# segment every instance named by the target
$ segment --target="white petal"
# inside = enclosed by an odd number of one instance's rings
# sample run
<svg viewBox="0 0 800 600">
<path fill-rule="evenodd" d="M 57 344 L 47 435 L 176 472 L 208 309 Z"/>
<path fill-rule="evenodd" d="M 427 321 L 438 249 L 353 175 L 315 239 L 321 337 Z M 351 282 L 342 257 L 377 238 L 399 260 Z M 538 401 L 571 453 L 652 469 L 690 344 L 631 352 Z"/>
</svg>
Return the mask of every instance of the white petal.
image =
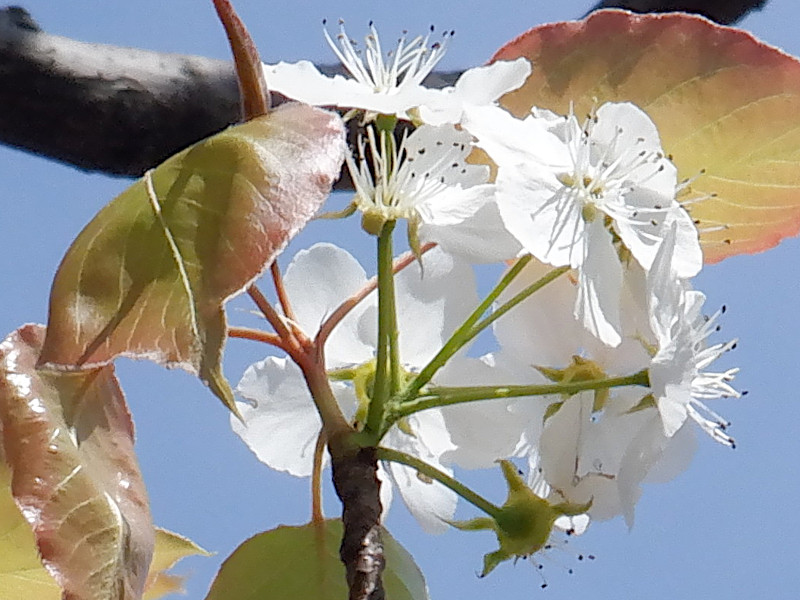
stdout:
<svg viewBox="0 0 800 600">
<path fill-rule="evenodd" d="M 356 82 L 338 75 L 332 78 L 324 75 L 310 62 L 304 60 L 296 63 L 280 62 L 274 65 L 263 64 L 264 73 L 268 88 L 272 91 L 280 93 L 293 100 L 317 106 L 338 105 L 337 100 L 359 92 L 361 86 Z"/>
<path fill-rule="evenodd" d="M 528 366 L 528 378 L 533 371 L 529 365 L 551 366 L 556 367 L 569 365 L 571 357 L 581 349 L 587 336 L 581 323 L 575 319 L 573 312 L 577 288 L 568 276 L 562 276 L 538 291 L 496 322 L 494 326 L 495 335 L 502 349 L 502 356 L 518 356 L 522 362 Z M 553 268 L 533 259 L 518 276 L 501 298 L 501 302 L 508 301 L 514 295 L 551 272 Z"/>
<path fill-rule="evenodd" d="M 479 106 L 493 103 L 506 93 L 519 88 L 524 84 L 531 72 L 531 63 L 523 57 L 512 61 L 498 61 L 488 65 L 470 69 L 463 73 L 456 83 L 455 87 L 458 95 L 462 97 L 466 103 Z"/>
<path fill-rule="evenodd" d="M 314 336 L 322 323 L 341 303 L 363 287 L 367 280 L 364 270 L 355 258 L 346 251 L 332 244 L 319 243 L 306 250 L 299 251 L 286 271 L 284 283 L 300 326 L 310 337 Z M 360 316 L 369 308 L 370 300 L 366 300 L 356 307 L 334 330 L 326 346 L 326 360 L 329 368 L 364 362 L 372 357 L 372 348 L 361 340 L 356 329 Z"/>
<path fill-rule="evenodd" d="M 431 103 L 420 107 L 420 116 L 423 121 L 430 124 L 457 123 L 461 120 L 465 106 L 478 106 L 492 104 L 507 92 L 517 89 L 524 83 L 531 71 L 530 63 L 524 57 L 512 61 L 499 61 L 490 65 L 469 69 L 461 75 L 454 87 L 442 89 L 442 94 Z"/>
<path fill-rule="evenodd" d="M 435 196 L 431 201 L 418 205 L 417 210 L 423 223 L 442 227 L 457 228 L 467 219 L 474 216 L 482 207 L 494 201 L 495 186 L 491 184 L 483 184 L 464 189 L 454 186 L 450 187 Z"/>
<path fill-rule="evenodd" d="M 420 523 L 424 530 L 430 533 L 440 533 L 446 530 L 448 526 L 445 520 L 451 520 L 454 514 L 457 502 L 457 495 L 436 481 L 430 482 L 420 477 L 414 469 L 395 463 L 387 463 L 385 466 L 393 479 L 402 498 L 409 510 Z M 439 457 L 443 451 L 452 447 L 442 418 L 438 411 L 431 410 L 409 417 L 409 424 L 415 435 L 410 435 L 394 428 L 388 433 L 383 442 L 387 446 L 417 456 L 433 466 L 451 475 L 452 471 L 441 464 Z M 429 442 L 433 446 L 428 446 L 425 442 Z"/>
<path fill-rule="evenodd" d="M 575 308 L 575 315 L 594 336 L 613 348 L 621 343 L 620 304 L 620 292 L 622 284 L 622 268 L 609 232 L 605 228 L 602 219 L 597 218 L 589 227 L 583 264 L 579 274 L 579 288 Z"/>
<path fill-rule="evenodd" d="M 433 102 L 439 91 L 417 86 L 408 85 L 393 89 L 388 92 L 376 92 L 355 80 L 338 75 L 328 77 L 319 72 L 313 64 L 307 61 L 295 63 L 282 62 L 275 65 L 263 65 L 267 84 L 270 90 L 280 93 L 294 100 L 318 106 L 334 106 L 346 108 L 356 108 L 386 114 L 395 114 L 402 118 L 407 118 L 407 111 L 428 102 Z"/>
<path fill-rule="evenodd" d="M 500 216 L 498 206 L 492 195 L 474 214 L 466 218 L 456 226 L 436 223 L 434 219 L 427 223 L 423 223 L 420 228 L 420 239 L 424 242 L 436 242 L 446 251 L 474 263 L 490 263 L 513 259 L 521 253 L 522 248 L 518 240 L 510 234 Z"/>
<path fill-rule="evenodd" d="M 620 152 L 633 148 L 651 151 L 661 151 L 661 144 L 659 134 L 656 126 L 647 114 L 637 106 L 629 102 L 619 103 L 608 102 L 599 107 L 596 114 L 597 118 L 596 124 L 592 130 L 592 137 L 605 142 L 616 140 L 616 147 Z"/>
<path fill-rule="evenodd" d="M 673 261 L 673 267 L 677 276 L 683 278 L 693 277 L 699 273 L 703 265 L 703 255 L 699 240 L 699 235 L 696 225 L 684 208 L 680 207 L 672 211 L 664 227 L 671 227 L 674 221 L 676 225 L 676 245 Z"/>
<path fill-rule="evenodd" d="M 418 368 L 424 366 L 441 348 L 444 342 L 478 304 L 474 273 L 467 263 L 435 248 L 423 256 L 423 271 L 421 277 L 419 264 L 415 263 L 401 272 L 396 278 L 398 324 L 400 329 L 400 344 L 401 358 L 406 365 Z"/>
<path fill-rule="evenodd" d="M 299 368 L 285 358 L 269 357 L 248 367 L 236 389 L 248 402 L 236 402 L 244 421 L 244 425 L 232 415 L 231 420 L 232 429 L 250 448 L 262 462 L 275 469 L 300 477 L 310 476 L 312 469 L 314 448 L 321 429 L 321 423 Z"/>
<path fill-rule="evenodd" d="M 546 120 L 530 116 L 520 120 L 498 106 L 483 106 L 481 107 L 467 107 L 461 126 L 478 139 L 476 145 L 486 151 L 490 157 L 498 166 L 516 167 L 520 165 L 534 163 L 558 170 L 565 170 L 571 163 L 569 153 L 562 141 L 550 132 Z"/>
<path fill-rule="evenodd" d="M 528 425 L 528 418 L 510 410 L 510 402 L 501 398 L 446 407 L 441 410 L 449 435 L 455 447 L 442 456 L 444 460 L 468 469 L 491 468 L 497 460 L 512 456 L 520 442 L 523 429 Z M 494 365 L 490 356 L 479 359 L 468 358 L 451 360 L 437 379 L 437 383 L 444 385 L 473 386 L 482 385 L 508 385 L 512 383 L 531 383 L 530 376 L 536 378 L 540 375 L 529 367 L 524 374 L 516 376 L 505 369 Z M 526 399 L 534 406 L 541 406 L 541 402 L 535 399 Z M 541 420 L 541 413 L 529 418 Z"/>
<path fill-rule="evenodd" d="M 420 181 L 433 172 L 446 185 L 459 185 L 464 188 L 485 183 L 490 175 L 488 166 L 467 163 L 466 160 L 472 150 L 471 137 L 468 133 L 451 125 L 434 126 L 422 125 L 408 137 L 403 145 L 406 151 L 406 159 L 404 163 L 409 170 L 414 172 L 416 181 Z"/>
</svg>

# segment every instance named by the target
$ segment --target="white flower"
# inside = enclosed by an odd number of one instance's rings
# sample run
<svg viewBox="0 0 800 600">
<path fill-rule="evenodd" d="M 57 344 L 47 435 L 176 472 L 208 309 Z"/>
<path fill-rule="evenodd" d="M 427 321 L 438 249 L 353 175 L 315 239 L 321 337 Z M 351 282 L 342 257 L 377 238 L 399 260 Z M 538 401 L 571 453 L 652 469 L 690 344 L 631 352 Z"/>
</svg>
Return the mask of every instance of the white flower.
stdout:
<svg viewBox="0 0 800 600">
<path fill-rule="evenodd" d="M 592 501 L 588 514 L 593 520 L 606 520 L 622 514 L 629 526 L 633 524 L 635 506 L 641 493 L 640 484 L 657 474 L 664 481 L 686 468 L 695 448 L 691 427 L 670 438 L 664 434 L 659 413 L 653 403 L 641 402 L 648 391 L 640 387 L 614 388 L 603 396 L 585 392 L 569 397 L 558 396 L 522 398 L 508 405 L 507 411 L 515 417 L 516 427 L 506 425 L 491 432 L 496 438 L 520 441 L 512 455 L 528 457 L 531 486 L 537 494 L 553 502 L 564 501 L 580 504 Z M 493 357 L 495 366 L 513 383 L 551 383 L 534 366 L 558 369 L 569 380 L 632 374 L 648 367 L 652 358 L 647 349 L 652 342 L 647 310 L 645 279 L 642 267 L 635 266 L 626 273 L 623 289 L 623 342 L 615 348 L 608 347 L 589 334 L 575 318 L 572 309 L 576 285 L 570 278 L 563 276 L 547 285 L 494 323 L 494 331 L 501 349 Z M 550 272 L 553 268 L 533 260 L 519 275 L 499 300 L 506 300 Z M 460 430 L 471 424 L 451 419 L 445 410 L 448 428 L 459 449 L 453 453 L 458 460 L 462 456 L 461 441 L 466 434 Z M 505 415 L 501 400 L 494 408 L 486 404 L 485 414 L 471 422 L 472 435 L 486 435 L 482 423 L 492 423 L 488 408 Z M 588 523 L 571 518 L 564 527 L 579 532 Z M 494 438 L 491 448 L 501 448 L 500 441 Z"/>
<path fill-rule="evenodd" d="M 621 514 L 629 527 L 633 527 L 636 504 L 641 494 L 641 482 L 655 479 L 667 481 L 686 469 L 697 446 L 691 428 L 685 427 L 671 438 L 664 435 L 658 413 L 653 408 L 630 412 L 641 397 L 641 393 L 630 389 L 614 393 L 601 412 L 593 412 L 593 396 L 586 392 L 567 399 L 555 414 L 548 418 L 536 446 L 529 450 L 530 476 L 538 475 L 553 490 L 551 496 L 575 503 L 593 502 L 587 514 L 594 520 L 603 521 Z M 541 495 L 544 490 L 534 490 Z"/>
<path fill-rule="evenodd" d="M 363 50 L 358 49 L 357 43 L 348 37 L 341 23 L 341 30 L 335 42 L 325 30 L 326 39 L 352 78 L 339 76 L 328 77 L 320 73 L 313 64 L 307 61 L 291 64 L 282 62 L 275 65 L 264 65 L 266 81 L 269 88 L 293 99 L 310 104 L 361 109 L 370 112 L 409 118 L 408 111 L 425 103 L 437 93 L 421 84 L 441 58 L 452 36 L 452 32 L 444 32 L 441 41 L 429 45 L 431 34 L 416 37 L 409 42 L 404 35 L 399 39 L 397 48 L 385 56 L 375 27 L 370 24 L 370 33 L 366 36 Z"/>
<path fill-rule="evenodd" d="M 461 223 L 493 199 L 494 185 L 486 183 L 490 172 L 487 166 L 468 164 L 466 158 L 471 150 L 471 135 L 450 125 L 435 126 L 423 125 L 401 141 L 400 148 L 396 147 L 390 135 L 381 131 L 377 140 L 373 129 L 369 126 L 367 141 L 359 140 L 359 159 L 348 155 L 347 163 L 355 188 L 355 206 L 365 215 L 365 222 L 375 223 L 378 227 L 388 220 L 407 219 L 413 228 L 421 224 L 437 227 L 449 227 Z"/>
<path fill-rule="evenodd" d="M 459 122 L 466 108 L 493 104 L 504 94 L 521 86 L 530 74 L 530 63 L 522 57 L 513 61 L 500 61 L 464 72 L 454 86 L 442 89 L 431 89 L 422 85 L 443 55 L 454 32 L 444 32 L 441 41 L 429 44 L 432 33 L 407 41 L 405 34 L 398 40 L 397 48 L 385 54 L 374 26 L 370 25 L 370 33 L 366 36 L 363 50 L 358 49 L 358 44 L 347 36 L 342 23 L 336 42 L 325 29 L 326 39 L 350 77 L 324 75 L 309 61 L 264 65 L 265 76 L 269 88 L 292 99 L 314 105 L 361 109 L 372 115 L 377 114 L 394 115 L 402 119 L 419 121 L 435 125 Z"/>
<path fill-rule="evenodd" d="M 247 368 L 237 390 L 247 401 L 237 403 L 246 425 L 232 418 L 232 428 L 256 454 L 261 461 L 276 469 L 298 476 L 310 476 L 314 449 L 321 423 L 299 369 L 285 358 L 270 357 Z M 407 369 L 419 369 L 434 356 L 449 335 L 477 302 L 472 273 L 468 266 L 456 264 L 443 252 L 433 250 L 426 255 L 424 277 L 418 267 L 409 267 L 396 277 L 400 352 Z M 367 277 L 360 265 L 350 254 L 332 244 L 318 244 L 298 254 L 286 272 L 285 285 L 294 306 L 298 324 L 306 333 L 313 336 L 321 323 L 339 304 L 366 283 Z M 391 498 L 391 481 L 395 484 L 408 508 L 427 531 L 442 531 L 455 510 L 456 496 L 440 484 L 423 481 L 413 469 L 390 462 L 379 469 L 382 503 L 386 511 Z M 337 326 L 326 347 L 326 366 L 331 369 L 362 365 L 374 360 L 376 302 L 373 294 Z M 427 410 L 407 418 L 401 427 L 392 427 L 381 444 L 414 455 L 442 470 L 450 472 L 438 458 L 454 448 L 439 410 Z M 353 419 L 361 400 L 350 383 L 331 381 L 332 388 L 346 416 Z"/>
<path fill-rule="evenodd" d="M 578 268 L 579 291 L 574 312 L 585 327 L 609 346 L 621 343 L 619 302 L 623 275 L 620 243 L 645 270 L 649 270 L 662 239 L 664 227 L 674 222 L 679 226 L 676 267 L 681 277 L 695 276 L 702 265 L 702 255 L 695 226 L 675 198 L 677 183 L 676 168 L 663 154 L 655 124 L 634 104 L 605 104 L 581 127 L 574 115 L 562 117 L 536 109 L 522 121 L 495 106 L 467 110 L 463 126 L 479 139 L 477 143 L 498 164 L 497 201 L 505 225 L 529 253 L 550 265 Z"/>
<path fill-rule="evenodd" d="M 656 336 L 658 351 L 652 359 L 649 371 L 650 383 L 667 436 L 673 436 L 689 416 L 714 439 L 732 448 L 735 442 L 725 431 L 728 423 L 704 404 L 705 400 L 741 395 L 730 384 L 738 370 L 734 368 L 720 373 L 704 371 L 708 366 L 723 354 L 735 346 L 736 340 L 707 346 L 706 339 L 719 328 L 716 323 L 722 309 L 708 319 L 701 314 L 706 295 L 690 289 L 688 282 L 678 279 L 672 258 L 676 235 L 674 226 L 659 252 L 648 278 L 652 329 Z"/>
</svg>

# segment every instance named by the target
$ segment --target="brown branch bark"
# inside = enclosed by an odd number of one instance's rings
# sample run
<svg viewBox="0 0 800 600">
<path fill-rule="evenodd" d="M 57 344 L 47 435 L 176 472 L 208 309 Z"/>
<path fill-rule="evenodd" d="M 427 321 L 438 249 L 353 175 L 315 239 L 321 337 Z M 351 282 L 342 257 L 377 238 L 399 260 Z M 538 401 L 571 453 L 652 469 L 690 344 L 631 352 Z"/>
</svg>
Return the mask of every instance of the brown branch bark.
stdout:
<svg viewBox="0 0 800 600">
<path fill-rule="evenodd" d="M 137 176 L 193 142 L 208 136 L 239 120 L 240 114 L 237 83 L 232 63 L 195 56 L 186 56 L 81 42 L 41 31 L 29 14 L 19 7 L 0 8 L 0 142 L 88 170 L 123 176 Z M 727 23 L 764 4 L 766 0 L 700 0 L 678 2 L 670 0 L 624 0 L 619 2 L 603 1 L 596 7 L 623 6 L 642 12 L 681 9 L 700 13 Z M 428 83 L 433 86 L 451 84 L 459 73 L 434 73 Z M 347 190 L 351 182 L 343 179 L 336 187 Z M 321 67 L 324 71 L 335 72 L 339 67 Z"/>
<path fill-rule="evenodd" d="M 384 600 L 385 594 L 381 577 L 385 563 L 381 538 L 381 523 L 380 483 L 377 477 L 377 462 L 375 448 L 364 448 L 355 454 L 332 460 L 334 486 L 343 506 L 343 515 L 344 535 L 340 549 L 340 557 L 346 568 L 346 576 L 350 592 L 349 600 Z"/>
</svg>

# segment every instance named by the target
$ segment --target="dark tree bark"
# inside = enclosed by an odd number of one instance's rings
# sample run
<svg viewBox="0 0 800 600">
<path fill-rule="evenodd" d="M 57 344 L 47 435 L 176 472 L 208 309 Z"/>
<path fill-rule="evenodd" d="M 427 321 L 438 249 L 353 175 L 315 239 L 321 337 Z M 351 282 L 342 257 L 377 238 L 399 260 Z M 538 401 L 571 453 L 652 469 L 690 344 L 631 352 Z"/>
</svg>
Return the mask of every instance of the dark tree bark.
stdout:
<svg viewBox="0 0 800 600">
<path fill-rule="evenodd" d="M 239 118 L 238 88 L 232 63 L 199 57 L 174 55 L 76 41 L 42 32 L 24 10 L 12 7 L 0 11 L 0 115 L 0 140 L 7 144 L 87 169 L 118 175 L 138 176 L 179 149 L 222 129 Z"/>
<path fill-rule="evenodd" d="M 374 448 L 364 448 L 354 455 L 334 460 L 332 464 L 334 486 L 343 506 L 342 518 L 344 529 L 344 536 L 340 549 L 340 557 L 346 568 L 346 577 L 350 592 L 349 600 L 385 600 L 385 594 L 381 576 L 385 563 L 380 525 L 382 509 L 379 495 L 380 483 L 377 477 L 377 460 Z"/>
<path fill-rule="evenodd" d="M 31 16 L 19 6 L 0 9 L 0 142 L 88 170 L 123 176 L 137 176 L 193 142 L 219 131 L 239 119 L 238 90 L 232 63 L 200 57 L 159 53 L 107 45 L 86 43 L 48 34 L 40 29 Z M 668 0 L 626 0 L 619 2 L 602 2 L 596 7 L 625 6 L 639 11 L 690 10 L 727 23 L 764 4 L 766 0 L 717 0 L 676 2 Z M 433 86 L 451 83 L 458 73 L 436 73 L 428 83 Z M 350 183 L 345 178 L 336 185 L 345 189 Z M 322 67 L 328 71 L 336 71 L 339 67 Z"/>
<path fill-rule="evenodd" d="M 761 10 L 768 0 L 616 0 L 603 0 L 593 7 L 592 11 L 604 8 L 621 8 L 640 13 L 657 12 L 682 12 L 695 13 L 706 17 L 719 23 L 728 25 L 736 22 L 753 10 Z"/>
</svg>

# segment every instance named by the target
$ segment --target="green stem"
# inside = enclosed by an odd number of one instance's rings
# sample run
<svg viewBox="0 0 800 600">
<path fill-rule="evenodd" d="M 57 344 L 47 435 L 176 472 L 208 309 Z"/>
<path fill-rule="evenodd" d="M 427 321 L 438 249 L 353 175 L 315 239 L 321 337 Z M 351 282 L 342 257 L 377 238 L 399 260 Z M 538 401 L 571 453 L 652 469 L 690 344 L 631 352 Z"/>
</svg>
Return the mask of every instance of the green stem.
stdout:
<svg viewBox="0 0 800 600">
<path fill-rule="evenodd" d="M 645 369 L 632 375 L 589 381 L 535 385 L 485 386 L 463 387 L 431 387 L 425 396 L 398 406 L 387 421 L 387 428 L 400 419 L 420 411 L 433 408 L 491 399 L 553 395 L 573 395 L 583 391 L 589 391 L 627 386 L 649 386 L 649 371 Z"/>
<path fill-rule="evenodd" d="M 500 515 L 501 509 L 481 496 L 442 471 L 425 462 L 413 456 L 397 450 L 383 447 L 377 447 L 377 458 L 381 460 L 399 463 L 415 469 L 420 473 L 439 482 L 476 507 L 495 519 Z"/>
<path fill-rule="evenodd" d="M 385 415 L 385 408 L 388 398 L 397 391 L 400 363 L 399 357 L 393 267 L 392 263 L 393 255 L 392 236 L 396 221 L 388 221 L 384 225 L 378 238 L 378 334 L 376 368 L 373 392 L 367 415 L 366 431 L 379 432 Z"/>
<path fill-rule="evenodd" d="M 519 259 L 500 280 L 497 285 L 464 322 L 451 336 L 446 342 L 441 349 L 410 383 L 404 392 L 402 398 L 407 399 L 415 398 L 420 389 L 430 381 L 438 370 L 461 348 L 480 331 L 472 333 L 475 325 L 488 310 L 492 304 L 520 272 L 530 261 L 532 257 L 528 255 Z"/>
</svg>

